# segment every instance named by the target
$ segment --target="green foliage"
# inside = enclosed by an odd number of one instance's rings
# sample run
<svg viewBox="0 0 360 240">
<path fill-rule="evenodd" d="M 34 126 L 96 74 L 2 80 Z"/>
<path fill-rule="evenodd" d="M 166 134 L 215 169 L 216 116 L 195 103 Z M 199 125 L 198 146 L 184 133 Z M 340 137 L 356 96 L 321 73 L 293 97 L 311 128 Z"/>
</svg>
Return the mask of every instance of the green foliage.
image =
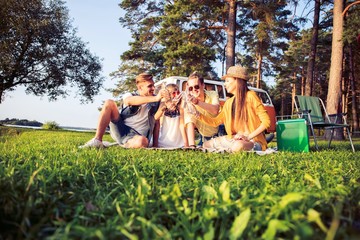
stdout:
<svg viewBox="0 0 360 240">
<path fill-rule="evenodd" d="M 121 58 L 123 62 L 114 75 L 120 78 L 119 83 L 113 91 L 116 96 L 130 87 L 128 74 L 135 75 L 145 70 L 152 72 L 159 79 L 173 75 L 187 76 L 195 70 L 203 73 L 208 78 L 214 79 L 218 78 L 211 65 L 218 60 L 225 61 L 225 52 L 227 39 L 230 34 L 228 21 L 229 5 L 228 1 L 194 1 L 190 0 L 182 1 L 133 1 L 123 0 L 119 5 L 127 12 L 120 20 L 123 26 L 129 28 L 132 33 L 133 40 L 130 44 L 131 49 L 122 54 Z M 258 67 L 267 75 L 275 75 L 272 67 L 277 64 L 287 47 L 286 40 L 298 30 L 288 18 L 291 12 L 286 9 L 288 1 L 269 1 L 265 2 L 257 1 L 236 1 L 237 8 L 236 31 L 236 50 L 239 50 L 237 62 L 248 67 L 251 73 L 256 72 L 256 64 L 262 55 L 263 61 Z"/>
<path fill-rule="evenodd" d="M 99 91 L 104 79 L 101 75 L 101 65 L 100 60 L 87 49 L 85 43 L 78 38 L 75 31 L 72 27 L 68 15 L 68 10 L 65 6 L 63 1 L 37 0 L 22 1 L 14 0 L 0 0 L 1 9 L 0 12 L 0 77 L 1 81 L 0 88 L 0 104 L 3 99 L 6 92 L 12 91 L 17 87 L 21 85 L 26 88 L 26 93 L 30 93 L 38 96 L 43 96 L 47 95 L 50 100 L 55 100 L 60 96 L 67 96 L 66 86 L 71 85 L 73 89 L 77 88 L 82 101 L 91 101 Z"/>
<path fill-rule="evenodd" d="M 227 16 L 224 10 L 226 4 L 222 1 L 208 1 L 198 2 L 189 0 L 185 1 L 166 2 L 162 1 L 139 1 L 137 2 L 124 0 L 120 3 L 120 7 L 126 11 L 125 16 L 119 19 L 123 26 L 129 28 L 132 34 L 133 39 L 130 43 L 130 49 L 121 55 L 121 60 L 123 61 L 118 70 L 113 73 L 113 76 L 120 78 L 119 83 L 112 91 L 116 96 L 127 90 L 132 88 L 130 79 L 144 71 L 149 71 L 158 79 L 173 75 L 187 76 L 192 72 L 196 70 L 205 74 L 208 79 L 215 75 L 211 65 L 215 60 L 223 55 L 224 41 L 225 20 Z"/>
<path fill-rule="evenodd" d="M 348 44 L 353 46 L 358 45 L 357 40 L 358 35 L 359 37 L 360 31 L 359 27 L 360 23 L 360 6 L 358 5 L 354 5 L 348 12 L 345 18 L 344 35 L 344 42 Z"/>
<path fill-rule="evenodd" d="M 206 2 L 201 4 L 193 1 L 176 1 L 172 4 L 165 5 L 165 11 L 166 17 L 162 17 L 161 29 L 157 35 L 166 52 L 164 53 L 166 71 L 163 73 L 167 76 L 172 75 L 188 76 L 192 72 L 196 70 L 206 73 L 212 71 L 211 62 L 215 61 L 216 53 L 215 48 L 219 39 L 214 33 L 220 31 L 211 31 L 210 26 L 219 20 L 214 16 L 225 6 L 216 2 Z"/>
<path fill-rule="evenodd" d="M 120 56 L 123 62 L 118 70 L 113 75 L 121 79 L 113 91 L 116 96 L 125 91 L 133 90 L 132 80 L 139 73 L 146 70 L 154 74 L 156 80 L 172 75 L 188 76 L 194 70 L 204 73 L 205 77 L 214 79 L 218 77 L 211 66 L 214 61 L 226 61 L 225 51 L 229 30 L 228 26 L 229 2 L 236 2 L 236 64 L 246 65 L 252 77 L 248 83 L 253 84 L 260 79 L 259 86 L 266 89 L 266 80 L 261 77 L 275 78 L 276 85 L 272 91 L 278 113 L 291 114 L 291 83 L 296 84 L 296 94 L 301 94 L 306 84 L 307 68 L 307 63 L 309 59 L 311 28 L 306 27 L 304 22 L 312 22 L 313 8 L 314 1 L 307 1 L 305 8 L 298 0 L 290 1 L 194 1 L 190 0 L 178 1 L 138 1 L 122 0 L 119 6 L 126 11 L 124 18 L 119 19 L 122 25 L 130 29 L 132 36 L 131 49 Z M 314 79 L 312 89 L 312 94 L 327 100 L 329 72 L 331 56 L 333 1 L 321 1 L 320 25 L 315 66 L 313 73 Z M 359 68 L 359 46 L 356 42 L 356 38 L 359 34 L 359 5 L 354 5 L 345 17 L 344 40 L 346 48 L 352 47 L 345 52 L 344 75 L 343 97 L 350 99 L 341 104 L 350 111 L 350 103 L 356 104 L 355 100 L 349 98 L 358 91 L 355 86 L 350 92 L 350 66 L 354 65 L 353 72 L 357 73 Z M 350 50 L 354 54 L 352 64 L 349 55 Z M 358 110 L 353 107 L 350 117 Z M 358 84 L 359 78 L 355 73 L 354 79 Z"/>
<path fill-rule="evenodd" d="M 114 147 L 102 150 L 77 148 L 91 137 L 93 133 L 42 131 L 25 132 L 7 137 L 5 141 L 0 139 L 0 228 L 1 238 L 25 238 L 72 239 L 77 238 L 124 239 L 226 239 L 324 239 L 333 235 L 337 239 L 356 239 L 359 235 L 358 227 L 360 192 L 360 171 L 359 152 L 353 153 L 349 150 L 347 142 L 335 142 L 333 150 L 327 150 L 324 141 L 320 152 L 300 153 L 280 152 L 276 154 L 261 156 L 251 153 L 225 154 L 213 154 L 194 151 L 162 151 L 143 149 L 133 150 Z M 355 146 L 359 151 L 359 141 Z M 104 140 L 110 140 L 107 134 Z"/>
<path fill-rule="evenodd" d="M 56 130 L 60 129 L 59 123 L 58 125 L 55 121 L 47 121 L 49 122 L 45 122 L 42 126 L 43 129 L 50 130 Z"/>
<path fill-rule="evenodd" d="M 344 34 L 344 42 L 349 49 L 345 52 L 349 55 L 348 51 L 352 51 L 352 56 L 353 62 L 350 62 L 350 56 L 349 56 L 344 60 L 349 61 L 349 63 L 345 65 L 345 70 L 350 71 L 351 65 L 353 66 L 353 70 L 355 75 L 355 82 L 356 80 L 355 86 L 359 86 L 360 78 L 358 72 L 360 72 L 360 43 L 357 39 L 360 35 L 360 4 L 352 6 L 348 12 L 345 19 Z"/>
<path fill-rule="evenodd" d="M 296 35 L 295 39 L 289 41 L 289 47 L 284 56 L 278 63 L 275 69 L 278 73 L 276 83 L 275 90 L 271 92 L 278 115 L 282 115 L 281 110 L 286 115 L 291 114 L 291 92 L 292 94 L 291 84 L 295 84 L 296 90 L 296 94 L 301 94 L 301 90 L 303 86 L 303 82 L 306 74 L 308 55 L 310 51 L 310 47 L 309 43 L 311 38 L 311 31 L 307 30 L 303 30 Z M 327 94 L 330 63 L 330 61 L 324 61 L 324 59 L 331 59 L 331 53 L 331 34 L 330 29 L 325 29 L 319 31 L 316 61 L 316 68 L 314 72 L 316 79 L 313 85 L 313 95 L 325 99 Z"/>
<path fill-rule="evenodd" d="M 11 119 L 7 118 L 3 120 L 0 120 L 0 124 L 18 125 L 27 126 L 34 126 L 39 127 L 43 125 L 41 122 L 35 121 L 30 121 L 26 119 L 19 119 L 13 118 Z"/>
<path fill-rule="evenodd" d="M 256 79 L 256 81 L 262 80 L 262 75 L 273 76 L 277 71 L 276 67 L 279 63 L 288 47 L 288 42 L 295 34 L 299 29 L 289 18 L 291 11 L 287 10 L 288 5 L 288 1 L 258 1 L 246 3 L 240 10 L 239 16 L 241 16 L 240 21 L 242 24 L 242 29 L 238 33 L 239 42 L 245 56 L 238 59 L 239 63 L 249 68 L 253 75 L 256 75 L 259 70 L 261 73 L 260 79 Z M 241 61 L 245 58 L 248 61 Z"/>
<path fill-rule="evenodd" d="M 3 141 L 8 138 L 12 138 L 11 137 L 19 135 L 21 132 L 25 130 L 25 131 L 29 129 L 27 129 L 13 128 L 5 127 L 0 125 L 0 141 Z"/>
</svg>

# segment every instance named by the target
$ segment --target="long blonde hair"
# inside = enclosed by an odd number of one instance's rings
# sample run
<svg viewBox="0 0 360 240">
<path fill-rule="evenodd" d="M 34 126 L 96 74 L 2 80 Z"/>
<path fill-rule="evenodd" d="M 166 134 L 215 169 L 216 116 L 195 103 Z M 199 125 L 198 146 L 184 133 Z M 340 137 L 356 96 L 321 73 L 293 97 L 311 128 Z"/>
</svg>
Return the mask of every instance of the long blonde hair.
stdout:
<svg viewBox="0 0 360 240">
<path fill-rule="evenodd" d="M 237 130 L 241 128 L 244 124 L 247 125 L 248 117 L 246 105 L 246 96 L 248 91 L 247 82 L 246 80 L 239 78 L 235 78 L 237 82 L 236 85 L 235 99 L 232 105 L 232 118 L 235 120 L 233 124 L 234 125 L 234 129 Z"/>
</svg>

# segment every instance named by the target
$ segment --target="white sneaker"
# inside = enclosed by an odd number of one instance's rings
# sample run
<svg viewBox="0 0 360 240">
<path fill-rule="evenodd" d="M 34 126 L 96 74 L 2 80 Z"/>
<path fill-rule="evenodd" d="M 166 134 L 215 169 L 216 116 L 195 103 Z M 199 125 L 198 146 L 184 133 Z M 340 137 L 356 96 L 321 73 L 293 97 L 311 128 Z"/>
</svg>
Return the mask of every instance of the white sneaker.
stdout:
<svg viewBox="0 0 360 240">
<path fill-rule="evenodd" d="M 92 139 L 88 141 L 88 142 L 78 148 L 87 148 L 92 147 L 97 148 L 101 148 L 105 147 L 103 143 L 101 143 L 103 142 L 95 138 Z"/>
<path fill-rule="evenodd" d="M 104 146 L 104 147 L 108 148 L 109 147 L 117 145 L 120 145 L 116 142 L 112 142 L 104 141 L 102 142 Z"/>
</svg>

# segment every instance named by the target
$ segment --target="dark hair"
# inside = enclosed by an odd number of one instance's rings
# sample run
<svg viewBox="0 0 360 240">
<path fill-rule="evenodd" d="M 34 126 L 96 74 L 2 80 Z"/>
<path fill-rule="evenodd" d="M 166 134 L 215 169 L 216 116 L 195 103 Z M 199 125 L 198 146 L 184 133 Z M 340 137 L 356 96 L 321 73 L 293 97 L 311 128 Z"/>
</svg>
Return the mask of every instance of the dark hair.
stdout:
<svg viewBox="0 0 360 240">
<path fill-rule="evenodd" d="M 188 78 L 188 79 L 192 79 L 194 78 L 198 79 L 201 84 L 204 84 L 204 79 L 202 75 L 196 71 L 192 73 L 191 73 Z"/>
<path fill-rule="evenodd" d="M 240 126 L 247 123 L 248 118 L 247 114 L 246 101 L 246 96 L 248 91 L 247 82 L 246 80 L 238 78 L 235 78 L 237 82 L 235 95 L 235 99 L 232 106 L 232 116 L 235 121 L 234 122 L 234 127 L 237 131 L 238 127 L 236 126 Z"/>
</svg>

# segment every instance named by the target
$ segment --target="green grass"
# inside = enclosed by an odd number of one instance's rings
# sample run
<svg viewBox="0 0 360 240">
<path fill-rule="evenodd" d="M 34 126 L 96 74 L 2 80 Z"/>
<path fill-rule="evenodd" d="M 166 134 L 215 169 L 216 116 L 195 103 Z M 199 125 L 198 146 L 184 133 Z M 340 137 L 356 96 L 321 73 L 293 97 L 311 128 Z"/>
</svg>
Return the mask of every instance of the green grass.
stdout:
<svg viewBox="0 0 360 240">
<path fill-rule="evenodd" d="M 355 140 L 356 153 L 352 153 L 348 142 L 334 142 L 331 149 L 326 149 L 326 142 L 320 141 L 320 151 L 313 150 L 309 153 L 297 153 L 283 152 L 262 156 L 253 153 L 219 154 L 188 151 L 133 150 L 114 147 L 103 150 L 77 148 L 92 137 L 93 133 L 0 128 L 0 239 L 70 239 L 88 238 L 103 239 L 237 239 L 356 239 L 360 237 L 360 142 Z M 104 140 L 111 140 L 107 134 Z"/>
</svg>

